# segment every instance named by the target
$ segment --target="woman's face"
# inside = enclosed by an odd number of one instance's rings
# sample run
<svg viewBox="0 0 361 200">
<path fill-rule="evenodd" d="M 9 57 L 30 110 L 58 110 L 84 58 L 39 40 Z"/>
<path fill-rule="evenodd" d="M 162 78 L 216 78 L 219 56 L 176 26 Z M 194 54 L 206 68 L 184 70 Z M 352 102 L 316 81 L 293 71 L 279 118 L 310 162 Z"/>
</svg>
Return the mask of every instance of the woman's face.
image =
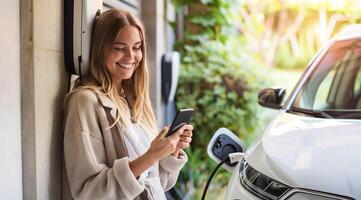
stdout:
<svg viewBox="0 0 361 200">
<path fill-rule="evenodd" d="M 112 80 L 115 84 L 119 84 L 122 80 L 129 79 L 133 76 L 132 75 L 142 59 L 142 41 L 140 36 L 139 31 L 136 27 L 129 25 L 122 28 L 119 32 L 111 49 L 109 54 L 105 60 L 106 67 L 111 74 Z"/>
</svg>

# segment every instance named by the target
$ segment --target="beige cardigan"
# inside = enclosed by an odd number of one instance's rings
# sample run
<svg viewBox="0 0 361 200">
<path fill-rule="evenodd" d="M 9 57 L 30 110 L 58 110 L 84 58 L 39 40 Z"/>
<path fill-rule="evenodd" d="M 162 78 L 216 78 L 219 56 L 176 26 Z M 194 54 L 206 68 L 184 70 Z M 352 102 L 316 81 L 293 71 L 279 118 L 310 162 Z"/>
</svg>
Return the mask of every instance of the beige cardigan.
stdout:
<svg viewBox="0 0 361 200">
<path fill-rule="evenodd" d="M 146 189 L 150 195 L 148 199 L 154 199 L 158 200 L 165 199 L 164 191 L 166 191 L 173 187 L 178 177 L 179 171 L 187 161 L 187 155 L 183 152 L 179 158 L 169 156 L 155 164 L 137 179 L 133 174 L 129 166 L 129 161 L 141 155 L 134 155 L 135 151 L 133 149 L 133 155 L 119 159 L 117 155 L 117 145 L 116 137 L 112 136 L 111 130 L 107 128 L 109 124 L 106 116 L 105 109 L 109 109 L 113 118 L 115 118 L 116 110 L 114 103 L 103 93 L 98 94 L 88 89 L 83 89 L 72 94 L 66 103 L 65 112 L 64 148 L 65 168 L 69 187 L 73 198 L 76 199 L 98 200 L 105 199 L 109 200 L 122 199 L 135 199 Z M 118 123 L 119 132 L 126 134 L 120 123 Z M 128 149 L 133 148 L 133 146 L 127 146 Z M 127 145 L 133 144 L 127 141 Z"/>
</svg>

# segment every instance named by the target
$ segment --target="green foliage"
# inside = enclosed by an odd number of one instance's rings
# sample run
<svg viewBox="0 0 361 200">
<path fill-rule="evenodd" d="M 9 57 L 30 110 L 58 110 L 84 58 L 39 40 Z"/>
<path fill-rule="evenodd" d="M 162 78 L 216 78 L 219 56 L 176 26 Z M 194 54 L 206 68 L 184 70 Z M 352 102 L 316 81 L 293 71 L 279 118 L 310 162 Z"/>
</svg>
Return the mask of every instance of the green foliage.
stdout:
<svg viewBox="0 0 361 200">
<path fill-rule="evenodd" d="M 179 82 L 179 88 L 177 92 L 177 107 L 181 108 L 188 107 L 194 107 L 196 111 L 193 118 L 193 123 L 195 127 L 193 145 L 204 149 L 213 133 L 220 127 L 227 127 L 243 139 L 247 140 L 248 136 L 252 134 L 257 126 L 257 93 L 260 87 L 261 80 L 252 66 L 255 66 L 250 60 L 242 59 L 238 59 L 238 56 L 231 54 L 237 54 L 227 48 L 227 46 L 217 41 L 206 41 L 195 46 L 191 46 L 185 45 L 186 53 L 183 58 L 182 67 Z"/>
<path fill-rule="evenodd" d="M 258 64 L 243 47 L 246 43 L 232 25 L 233 13 L 230 6 L 237 1 L 229 0 L 203 0 L 199 1 L 181 0 L 174 0 L 177 11 L 185 6 L 192 6 L 196 5 L 201 7 L 203 13 L 190 13 L 185 19 L 187 24 L 193 27 L 186 27 L 183 40 L 176 43 L 175 47 L 181 54 L 181 67 L 176 102 L 178 108 L 193 107 L 195 111 L 192 123 L 194 127 L 192 145 L 188 152 L 189 160 L 186 167 L 182 171 L 182 175 L 194 177 L 194 187 L 199 188 L 193 199 L 199 199 L 205 183 L 209 175 L 217 164 L 206 155 L 208 142 L 218 128 L 226 127 L 238 135 L 249 145 L 259 124 L 257 113 L 259 107 L 257 103 L 257 94 L 264 79 L 259 75 Z M 224 187 L 230 175 L 223 171 L 221 175 L 217 176 L 219 180 L 211 182 L 219 187 Z M 187 191 L 187 186 L 181 186 Z"/>
</svg>

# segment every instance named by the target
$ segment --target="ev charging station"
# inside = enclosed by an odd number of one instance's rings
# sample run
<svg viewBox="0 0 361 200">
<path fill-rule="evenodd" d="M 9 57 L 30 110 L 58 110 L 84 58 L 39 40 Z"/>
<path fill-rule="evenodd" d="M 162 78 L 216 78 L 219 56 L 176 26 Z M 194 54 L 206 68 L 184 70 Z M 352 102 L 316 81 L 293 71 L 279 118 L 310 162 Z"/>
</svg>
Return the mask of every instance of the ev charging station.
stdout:
<svg viewBox="0 0 361 200">
<path fill-rule="evenodd" d="M 167 52 L 162 56 L 161 67 L 161 82 L 162 96 L 166 106 L 166 111 L 165 122 L 169 125 L 172 121 L 173 117 L 176 113 L 175 104 L 174 100 L 178 83 L 179 72 L 180 62 L 180 57 L 179 53 L 174 51 L 173 52 L 169 51 L 171 52 Z"/>
<path fill-rule="evenodd" d="M 68 72 L 71 75 L 70 86 L 69 88 L 72 88 L 74 81 L 79 77 L 86 75 L 88 72 L 88 65 L 90 52 L 91 42 L 91 36 L 93 28 L 93 23 L 97 15 L 101 14 L 101 10 L 103 5 L 103 0 L 64 0 L 64 49 L 65 65 Z"/>
</svg>

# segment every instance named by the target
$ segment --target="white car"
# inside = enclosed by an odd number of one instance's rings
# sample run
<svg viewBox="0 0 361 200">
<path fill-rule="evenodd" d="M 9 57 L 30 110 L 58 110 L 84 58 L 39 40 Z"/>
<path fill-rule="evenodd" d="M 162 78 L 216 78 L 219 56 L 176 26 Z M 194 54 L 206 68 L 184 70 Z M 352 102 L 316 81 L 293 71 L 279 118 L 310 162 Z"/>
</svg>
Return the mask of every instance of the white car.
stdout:
<svg viewBox="0 0 361 200">
<path fill-rule="evenodd" d="M 276 116 L 268 126 L 262 137 L 245 152 L 243 157 L 236 166 L 225 165 L 228 170 L 232 170 L 233 174 L 228 185 L 225 200 L 248 200 L 261 199 L 274 200 L 278 199 L 283 200 L 361 200 L 361 47 L 361 25 L 354 25 L 347 28 L 338 36 L 329 42 L 325 47 L 321 49 L 312 61 L 285 103 L 281 105 L 285 91 L 281 89 L 264 89 L 259 94 L 259 103 L 263 106 L 279 110 Z M 218 135 L 213 137 L 208 148 L 208 154 L 218 162 L 222 159 L 218 154 L 232 152 L 232 145 L 219 138 L 219 130 Z M 229 139 L 238 142 L 232 135 Z M 228 150 L 224 151 L 223 147 L 228 146 Z M 222 132 L 227 132 L 225 128 Z"/>
</svg>

